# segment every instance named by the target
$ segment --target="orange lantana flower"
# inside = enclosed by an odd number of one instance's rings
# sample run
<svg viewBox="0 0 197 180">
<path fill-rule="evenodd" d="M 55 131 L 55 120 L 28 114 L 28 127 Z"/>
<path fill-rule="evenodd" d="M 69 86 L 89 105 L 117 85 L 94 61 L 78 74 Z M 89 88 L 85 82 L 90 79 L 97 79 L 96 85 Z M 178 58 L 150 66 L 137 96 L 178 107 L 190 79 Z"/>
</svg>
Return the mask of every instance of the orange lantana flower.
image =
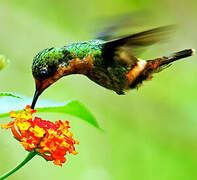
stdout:
<svg viewBox="0 0 197 180">
<path fill-rule="evenodd" d="M 70 127 L 68 121 L 63 122 L 60 120 L 54 123 L 46 120 L 42 120 L 41 118 L 37 117 L 33 118 L 32 114 L 36 113 L 36 110 L 32 110 L 28 104 L 24 110 L 19 112 L 11 111 L 10 113 L 10 117 L 15 119 L 7 124 L 0 125 L 2 129 L 6 129 L 10 128 L 14 136 L 23 146 L 26 150 L 31 151 L 36 151 L 38 155 L 42 156 L 48 161 L 53 161 L 54 164 L 62 166 L 62 163 L 66 162 L 65 154 L 70 153 L 76 155 L 77 153 L 75 149 L 74 145 L 80 143 L 78 141 L 73 139 L 73 134 L 68 130 Z"/>
</svg>

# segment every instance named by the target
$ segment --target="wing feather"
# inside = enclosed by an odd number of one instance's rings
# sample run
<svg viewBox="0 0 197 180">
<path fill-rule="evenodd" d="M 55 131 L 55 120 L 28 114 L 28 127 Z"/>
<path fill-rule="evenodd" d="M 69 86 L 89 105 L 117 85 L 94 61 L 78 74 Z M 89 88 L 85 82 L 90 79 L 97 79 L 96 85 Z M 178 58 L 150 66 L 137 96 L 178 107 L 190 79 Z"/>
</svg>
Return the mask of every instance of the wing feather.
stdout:
<svg viewBox="0 0 197 180">
<path fill-rule="evenodd" d="M 107 59 L 109 64 L 113 62 L 114 59 L 117 60 L 124 62 L 124 63 L 132 65 L 135 64 L 137 59 L 136 56 L 138 54 L 141 49 L 154 44 L 158 42 L 166 39 L 167 35 L 169 35 L 172 30 L 173 28 L 174 30 L 174 25 L 170 25 L 168 26 L 164 26 L 152 29 L 138 33 L 126 36 L 121 37 L 108 41 L 107 42 L 103 44 L 102 53 L 103 57 Z"/>
</svg>

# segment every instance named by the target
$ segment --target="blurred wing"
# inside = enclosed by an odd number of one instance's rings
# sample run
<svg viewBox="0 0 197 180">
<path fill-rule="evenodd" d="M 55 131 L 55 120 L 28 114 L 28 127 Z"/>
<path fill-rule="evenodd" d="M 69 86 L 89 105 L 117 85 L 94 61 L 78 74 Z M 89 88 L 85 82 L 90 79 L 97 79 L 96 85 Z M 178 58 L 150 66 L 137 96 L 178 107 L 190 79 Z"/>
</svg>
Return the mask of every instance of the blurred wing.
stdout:
<svg viewBox="0 0 197 180">
<path fill-rule="evenodd" d="M 96 25 L 97 29 L 99 29 L 100 29 L 100 31 L 97 35 L 95 39 L 97 39 L 106 40 L 106 41 L 114 39 L 115 36 L 122 31 L 130 29 L 135 29 L 133 28 L 141 26 L 147 22 L 148 22 L 148 14 L 151 14 L 144 11 L 137 11 L 139 12 L 135 12 L 117 16 L 114 16 L 106 18 Z M 101 27 L 99 28 L 99 24 Z"/>
<path fill-rule="evenodd" d="M 127 36 L 116 38 L 118 39 L 111 40 L 103 44 L 103 50 L 102 48 L 103 53 L 103 57 L 107 59 L 110 63 L 115 59 L 117 59 L 121 61 L 131 65 L 135 64 L 136 60 L 137 60 L 136 56 L 142 48 L 149 46 L 160 41 L 165 40 L 174 27 L 173 25 L 169 26 L 165 26 L 156 28 L 138 33 Z"/>
</svg>

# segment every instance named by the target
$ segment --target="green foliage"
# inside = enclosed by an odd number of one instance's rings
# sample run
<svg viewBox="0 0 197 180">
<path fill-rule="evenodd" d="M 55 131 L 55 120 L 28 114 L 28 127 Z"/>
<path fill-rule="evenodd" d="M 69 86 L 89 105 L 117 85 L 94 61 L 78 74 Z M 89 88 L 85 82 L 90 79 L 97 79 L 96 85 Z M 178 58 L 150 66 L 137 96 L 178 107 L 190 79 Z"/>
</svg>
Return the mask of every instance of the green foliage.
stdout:
<svg viewBox="0 0 197 180">
<path fill-rule="evenodd" d="M 0 97 L 5 96 L 7 96 L 17 98 L 22 99 L 22 98 L 13 94 L 9 92 L 0 92 Z"/>
<path fill-rule="evenodd" d="M 53 107 L 43 107 L 37 108 L 38 112 L 48 112 L 59 113 L 68 114 L 79 118 L 83 120 L 97 128 L 100 129 L 100 128 L 95 118 L 87 108 L 82 104 L 78 101 L 76 100 L 75 100 L 67 102 L 65 105 L 61 106 Z M 9 113 L 2 113 L 1 115 L 0 113 L 0 118 L 9 117 Z"/>
<path fill-rule="evenodd" d="M 69 114 L 77 117 L 87 122 L 97 128 L 99 128 L 99 126 L 95 118 L 89 110 L 82 104 L 78 101 L 76 100 L 72 100 L 74 101 L 69 101 L 69 102 L 62 106 L 54 107 L 45 107 L 37 108 L 38 112 L 49 112 L 60 113 Z"/>
</svg>

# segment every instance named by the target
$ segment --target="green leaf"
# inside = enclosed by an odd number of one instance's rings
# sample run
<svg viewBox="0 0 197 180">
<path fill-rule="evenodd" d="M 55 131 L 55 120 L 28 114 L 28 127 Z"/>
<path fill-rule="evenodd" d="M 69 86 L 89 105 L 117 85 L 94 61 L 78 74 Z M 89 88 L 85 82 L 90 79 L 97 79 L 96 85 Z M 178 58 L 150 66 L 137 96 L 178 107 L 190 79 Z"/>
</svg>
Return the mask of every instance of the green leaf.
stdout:
<svg viewBox="0 0 197 180">
<path fill-rule="evenodd" d="M 38 112 L 51 112 L 60 113 L 69 114 L 77 117 L 87 122 L 97 128 L 100 128 L 95 118 L 85 106 L 78 101 L 76 100 L 72 100 L 74 101 L 70 101 L 66 104 L 62 106 L 54 107 L 45 107 L 37 108 Z"/>
<path fill-rule="evenodd" d="M 0 113 L 0 118 L 9 117 L 9 113 L 2 113 L 1 115 Z M 18 112 L 17 110 L 16 112 Z"/>
<path fill-rule="evenodd" d="M 50 112 L 59 113 L 68 114 L 79 118 L 87 122 L 97 128 L 101 130 L 101 129 L 98 124 L 95 118 L 89 110 L 82 104 L 78 101 L 76 100 L 72 100 L 74 101 L 69 101 L 69 102 L 62 106 L 52 107 L 45 107 L 35 108 L 37 109 L 39 113 L 46 112 Z M 9 117 L 9 113 L 2 113 L 4 114 L 0 114 L 0 118 Z M 16 112 L 18 112 L 17 110 Z"/>
<path fill-rule="evenodd" d="M 22 99 L 22 98 L 18 96 L 8 92 L 0 92 L 0 97 L 3 96 L 8 96 L 17 98 Z"/>
<path fill-rule="evenodd" d="M 10 60 L 8 59 L 7 58 L 5 55 L 0 54 L 0 70 L 1 70 L 7 66 L 9 64 Z"/>
</svg>

